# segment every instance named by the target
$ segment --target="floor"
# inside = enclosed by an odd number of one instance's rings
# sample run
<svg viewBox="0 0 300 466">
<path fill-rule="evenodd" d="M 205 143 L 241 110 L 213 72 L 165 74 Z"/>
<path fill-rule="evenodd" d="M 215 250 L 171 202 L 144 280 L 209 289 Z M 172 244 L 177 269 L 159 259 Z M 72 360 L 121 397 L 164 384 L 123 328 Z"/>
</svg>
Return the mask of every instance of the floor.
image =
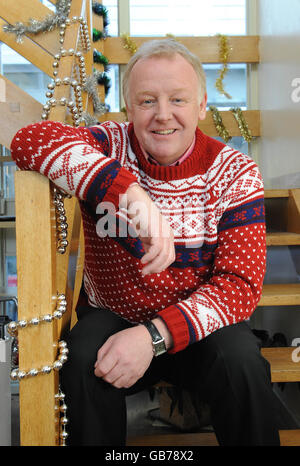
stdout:
<svg viewBox="0 0 300 466">
<path fill-rule="evenodd" d="M 128 437 L 132 438 L 139 436 L 155 434 L 163 434 L 167 433 L 178 432 L 178 429 L 158 419 L 157 418 L 159 407 L 159 401 L 156 396 L 152 401 L 148 391 L 145 391 L 133 396 L 127 398 L 128 430 Z M 20 446 L 19 417 L 19 394 L 13 394 L 11 400 L 11 446 Z"/>
<path fill-rule="evenodd" d="M 128 432 L 128 438 L 141 437 L 145 435 L 169 434 L 175 432 L 179 432 L 178 428 L 163 421 L 159 417 L 159 399 L 156 394 L 152 400 L 148 391 L 145 391 L 133 396 L 127 398 Z M 11 396 L 11 446 L 20 446 L 19 417 L 19 396 L 17 392 Z M 286 391 L 290 389 L 292 385 L 297 389 L 297 397 L 299 401 L 299 388 L 295 386 L 295 384 L 287 384 Z M 212 429 L 209 425 L 198 431 L 211 433 Z M 300 428 L 300 420 L 296 415 L 297 428 Z"/>
<path fill-rule="evenodd" d="M 19 414 L 19 395 L 17 394 L 13 394 L 11 398 L 11 446 L 19 446 L 20 444 L 20 440 L 19 421 L 20 423 Z"/>
</svg>

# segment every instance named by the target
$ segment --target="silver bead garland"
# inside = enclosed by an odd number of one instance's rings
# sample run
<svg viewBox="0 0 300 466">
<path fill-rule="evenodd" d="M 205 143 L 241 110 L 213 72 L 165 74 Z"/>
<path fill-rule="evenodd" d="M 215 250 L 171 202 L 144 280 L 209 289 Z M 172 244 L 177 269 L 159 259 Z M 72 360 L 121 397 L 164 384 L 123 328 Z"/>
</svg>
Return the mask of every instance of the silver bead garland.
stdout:
<svg viewBox="0 0 300 466">
<path fill-rule="evenodd" d="M 74 16 L 71 19 L 67 18 L 60 26 L 60 37 L 59 41 L 61 45 L 60 52 L 54 56 L 54 61 L 52 65 L 54 79 L 52 83 L 48 84 L 48 89 L 45 96 L 49 99 L 43 107 L 43 112 L 41 116 L 41 120 L 47 120 L 51 109 L 58 105 L 63 106 L 67 106 L 71 114 L 74 126 L 79 126 L 82 120 L 83 112 L 82 88 L 86 83 L 87 79 L 85 65 L 85 60 L 82 52 L 71 49 L 67 50 L 63 48 L 66 28 L 72 24 L 79 22 L 80 24 L 80 40 L 82 45 L 82 49 L 86 52 L 90 51 L 91 45 L 87 23 L 83 17 Z M 57 79 L 59 66 L 61 59 L 67 56 L 74 56 L 77 61 L 79 70 L 79 81 L 70 77 L 66 77 L 62 79 L 58 78 Z M 73 87 L 74 101 L 63 97 L 57 100 L 53 96 L 55 86 L 65 85 Z"/>
<path fill-rule="evenodd" d="M 19 329 L 23 329 L 32 326 L 36 326 L 42 323 L 50 323 L 54 320 L 58 320 L 62 318 L 63 314 L 67 311 L 67 303 L 66 298 L 64 294 L 59 294 L 57 297 L 57 302 L 58 304 L 53 314 L 48 314 L 33 318 L 27 321 L 25 319 L 17 321 L 11 321 L 7 326 L 7 331 L 12 337 L 16 337 Z"/>
<path fill-rule="evenodd" d="M 59 392 L 55 395 L 55 399 L 56 403 L 55 407 L 59 412 L 59 445 L 62 446 L 66 446 L 66 442 L 68 435 L 67 430 L 66 432 L 66 427 L 69 421 L 66 415 L 67 409 L 67 407 L 65 403 L 65 394 L 62 392 L 60 386 L 59 388 Z"/>
<path fill-rule="evenodd" d="M 16 381 L 16 380 L 20 381 L 26 378 L 31 377 L 35 377 L 40 374 L 42 375 L 51 374 L 52 370 L 57 371 L 61 370 L 62 366 L 66 362 L 68 358 L 68 354 L 69 350 L 68 351 L 67 345 L 65 341 L 61 341 L 58 343 L 59 353 L 58 358 L 52 364 L 46 365 L 38 369 L 37 368 L 33 368 L 27 371 L 17 368 L 11 371 L 11 380 Z"/>
<path fill-rule="evenodd" d="M 85 52 L 89 51 L 91 47 L 91 43 L 89 33 L 88 26 L 86 21 L 83 17 L 79 17 L 75 16 L 71 18 L 67 18 L 61 25 L 60 23 L 60 30 L 59 34 L 60 38 L 59 41 L 61 45 L 64 43 L 65 32 L 67 27 L 74 23 L 79 22 L 80 24 L 80 39 L 82 48 Z"/>
<path fill-rule="evenodd" d="M 60 254 L 64 254 L 68 245 L 67 237 L 68 235 L 67 231 L 68 227 L 65 209 L 64 204 L 64 198 L 70 198 L 71 196 L 62 192 L 55 187 L 53 191 L 54 193 L 54 198 L 53 202 L 55 206 L 56 215 L 57 229 L 57 250 Z"/>
</svg>

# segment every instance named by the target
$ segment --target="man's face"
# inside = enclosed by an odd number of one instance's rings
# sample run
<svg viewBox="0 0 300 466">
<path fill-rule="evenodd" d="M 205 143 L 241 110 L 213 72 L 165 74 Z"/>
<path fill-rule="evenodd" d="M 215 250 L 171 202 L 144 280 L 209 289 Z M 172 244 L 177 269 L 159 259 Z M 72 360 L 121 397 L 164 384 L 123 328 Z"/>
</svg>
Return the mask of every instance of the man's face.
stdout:
<svg viewBox="0 0 300 466">
<path fill-rule="evenodd" d="M 206 94 L 201 103 L 199 99 L 199 84 L 197 76 L 191 64 L 186 61 L 181 55 L 178 54 L 171 58 L 163 57 L 156 57 L 139 60 L 132 69 L 129 82 L 129 100 L 127 104 L 127 112 L 129 121 L 133 123 L 136 136 L 142 148 L 162 165 L 168 165 L 176 161 L 192 144 L 198 122 L 206 117 L 206 107 L 207 99 Z"/>
</svg>

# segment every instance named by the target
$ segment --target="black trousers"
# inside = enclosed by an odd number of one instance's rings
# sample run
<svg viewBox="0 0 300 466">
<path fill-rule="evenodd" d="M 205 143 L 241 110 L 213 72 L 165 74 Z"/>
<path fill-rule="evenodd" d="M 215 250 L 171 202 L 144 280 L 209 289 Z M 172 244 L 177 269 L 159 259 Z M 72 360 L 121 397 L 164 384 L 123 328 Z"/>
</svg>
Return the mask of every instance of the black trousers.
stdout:
<svg viewBox="0 0 300 466">
<path fill-rule="evenodd" d="M 143 377 L 131 389 L 117 389 L 94 375 L 94 364 L 96 360 L 97 351 L 109 336 L 123 329 L 130 327 L 130 323 L 108 310 L 101 310 L 88 307 L 78 309 L 79 320 L 66 338 L 69 350 L 69 357 L 61 372 L 61 384 L 66 397 L 68 420 L 68 445 L 119 446 L 126 445 L 126 396 L 137 392 L 159 381 L 164 380 L 197 393 L 201 400 L 210 404 L 211 420 L 220 445 L 236 446 L 247 445 L 279 445 L 278 429 L 293 428 L 278 398 L 273 392 L 270 380 L 270 370 L 268 362 L 261 356 L 259 343 L 249 327 L 245 322 L 223 328 L 175 355 L 165 354 L 154 359 Z"/>
</svg>

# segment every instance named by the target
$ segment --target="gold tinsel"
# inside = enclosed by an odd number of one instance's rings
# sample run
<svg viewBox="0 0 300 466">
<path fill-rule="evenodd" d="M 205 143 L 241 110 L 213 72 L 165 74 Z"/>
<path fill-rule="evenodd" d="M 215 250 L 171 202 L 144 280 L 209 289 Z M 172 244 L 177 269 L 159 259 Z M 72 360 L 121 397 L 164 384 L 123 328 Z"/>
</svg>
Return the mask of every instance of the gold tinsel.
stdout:
<svg viewBox="0 0 300 466">
<path fill-rule="evenodd" d="M 130 52 L 131 55 L 134 55 L 138 49 L 137 45 L 135 43 L 130 37 L 129 35 L 124 33 L 125 34 L 121 34 L 121 38 L 123 39 L 124 47 L 126 49 Z"/>
<path fill-rule="evenodd" d="M 233 113 L 233 114 L 238 124 L 239 129 L 242 135 L 246 142 L 250 143 L 253 137 L 246 121 L 243 114 L 242 110 L 239 108 L 233 108 L 229 110 Z"/>
<path fill-rule="evenodd" d="M 230 48 L 228 44 L 228 38 L 224 35 L 220 34 L 218 35 L 219 39 L 219 58 L 223 66 L 219 73 L 219 76 L 216 81 L 215 86 L 218 91 L 223 95 L 229 99 L 233 98 L 224 90 L 224 88 L 223 81 L 228 71 L 228 67 L 229 55 L 231 49 Z"/>
<path fill-rule="evenodd" d="M 222 118 L 218 109 L 214 106 L 209 106 L 209 108 L 212 113 L 212 117 L 218 134 L 226 143 L 229 142 L 232 138 L 229 133 L 227 129 L 225 127 Z"/>
</svg>

